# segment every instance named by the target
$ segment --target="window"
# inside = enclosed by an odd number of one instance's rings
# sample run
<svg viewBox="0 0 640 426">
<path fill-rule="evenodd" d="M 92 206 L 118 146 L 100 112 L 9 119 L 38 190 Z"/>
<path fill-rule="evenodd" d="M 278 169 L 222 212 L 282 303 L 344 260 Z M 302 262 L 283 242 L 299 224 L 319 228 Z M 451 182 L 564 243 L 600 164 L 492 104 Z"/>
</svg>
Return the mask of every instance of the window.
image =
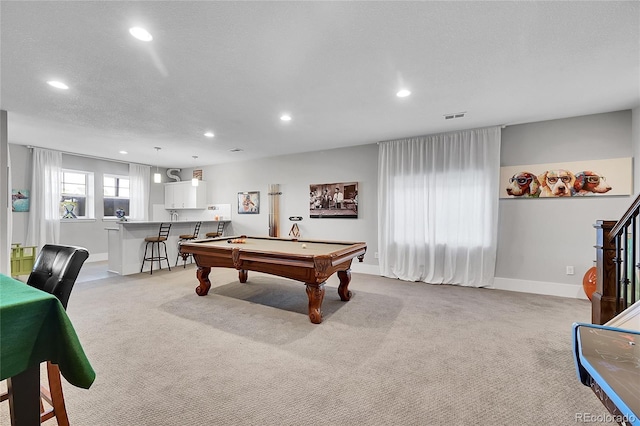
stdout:
<svg viewBox="0 0 640 426">
<path fill-rule="evenodd" d="M 62 169 L 61 190 L 60 215 L 61 219 L 76 219 L 93 218 L 94 209 L 93 208 L 93 173 L 90 172 Z"/>
<path fill-rule="evenodd" d="M 424 235 L 424 241 L 437 245 L 459 248 L 489 247 L 492 242 L 492 215 L 488 214 L 490 208 L 482 197 L 487 193 L 486 184 L 491 174 L 472 168 L 466 170 L 397 176 L 393 179 L 392 204 L 391 210 L 394 218 L 393 225 L 393 241 L 401 245 L 413 242 L 416 234 Z M 412 227 L 407 227 L 407 223 L 413 223 Z M 484 172 L 487 176 L 482 179 Z"/>
<path fill-rule="evenodd" d="M 127 215 L 130 213 L 129 204 L 129 176 L 108 175 L 104 175 L 103 179 L 104 213 L 104 217 L 116 217 L 116 211 L 120 209 L 124 210 Z"/>
</svg>

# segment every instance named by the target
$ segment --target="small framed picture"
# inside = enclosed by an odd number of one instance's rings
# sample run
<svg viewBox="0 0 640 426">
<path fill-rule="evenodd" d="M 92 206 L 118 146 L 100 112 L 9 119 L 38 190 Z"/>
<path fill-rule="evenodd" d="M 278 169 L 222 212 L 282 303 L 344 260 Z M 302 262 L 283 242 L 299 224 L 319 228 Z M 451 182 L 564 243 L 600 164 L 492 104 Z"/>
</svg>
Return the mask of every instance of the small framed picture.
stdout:
<svg viewBox="0 0 640 426">
<path fill-rule="evenodd" d="M 12 188 L 12 212 L 29 212 L 30 198 L 30 193 L 28 189 L 21 189 L 17 190 Z"/>
<path fill-rule="evenodd" d="M 259 191 L 253 192 L 238 192 L 238 214 L 259 214 L 260 201 Z"/>
</svg>

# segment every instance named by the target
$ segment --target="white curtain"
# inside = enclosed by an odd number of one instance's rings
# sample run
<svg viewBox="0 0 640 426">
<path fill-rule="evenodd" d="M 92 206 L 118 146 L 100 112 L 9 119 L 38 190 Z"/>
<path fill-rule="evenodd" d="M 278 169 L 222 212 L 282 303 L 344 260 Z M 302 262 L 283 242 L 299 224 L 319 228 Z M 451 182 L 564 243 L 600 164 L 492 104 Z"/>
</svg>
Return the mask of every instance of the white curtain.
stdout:
<svg viewBox="0 0 640 426">
<path fill-rule="evenodd" d="M 497 243 L 497 231 L 501 130 L 497 127 L 417 137 L 380 143 L 378 171 L 379 262 L 382 275 L 409 281 L 419 281 L 436 284 L 453 284 L 477 287 L 491 286 L 494 278 Z"/>
<path fill-rule="evenodd" d="M 54 151 L 33 147 L 32 160 L 31 196 L 28 227 L 27 228 L 27 245 L 41 247 L 46 244 L 60 244 L 60 212 L 61 190 L 60 186 L 62 161 L 62 152 Z"/>
<path fill-rule="evenodd" d="M 130 194 L 129 205 L 130 212 L 128 212 L 129 218 L 133 220 L 148 220 L 150 181 L 150 166 L 129 163 Z"/>
</svg>

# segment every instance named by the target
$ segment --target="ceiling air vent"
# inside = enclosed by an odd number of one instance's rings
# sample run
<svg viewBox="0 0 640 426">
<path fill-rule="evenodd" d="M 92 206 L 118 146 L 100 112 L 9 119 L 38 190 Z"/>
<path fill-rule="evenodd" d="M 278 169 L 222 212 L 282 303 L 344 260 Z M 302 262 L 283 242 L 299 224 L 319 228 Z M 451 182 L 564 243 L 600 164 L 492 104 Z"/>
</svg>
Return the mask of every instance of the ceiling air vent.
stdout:
<svg viewBox="0 0 640 426">
<path fill-rule="evenodd" d="M 445 120 L 457 119 L 465 117 L 466 113 L 467 112 L 458 112 L 460 113 L 455 113 L 445 114 L 444 116 Z"/>
<path fill-rule="evenodd" d="M 238 148 L 234 148 L 229 150 L 231 152 L 241 152 L 244 150 L 242 149 Z"/>
</svg>

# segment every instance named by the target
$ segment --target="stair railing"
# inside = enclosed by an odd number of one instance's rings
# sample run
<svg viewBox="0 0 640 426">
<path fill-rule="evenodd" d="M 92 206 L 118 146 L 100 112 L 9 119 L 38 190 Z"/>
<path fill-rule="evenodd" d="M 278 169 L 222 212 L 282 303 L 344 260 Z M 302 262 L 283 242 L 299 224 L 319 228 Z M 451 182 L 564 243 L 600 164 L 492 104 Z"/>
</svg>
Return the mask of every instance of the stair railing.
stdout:
<svg viewBox="0 0 640 426">
<path fill-rule="evenodd" d="M 596 266 L 597 270 L 596 283 L 596 290 L 592 297 L 592 323 L 597 324 L 604 324 L 621 312 L 640 298 L 640 287 L 638 283 L 640 271 L 640 258 L 638 249 L 640 242 L 639 230 L 640 226 L 640 194 L 619 221 L 610 221 L 598 220 L 594 226 L 596 230 Z"/>
</svg>

